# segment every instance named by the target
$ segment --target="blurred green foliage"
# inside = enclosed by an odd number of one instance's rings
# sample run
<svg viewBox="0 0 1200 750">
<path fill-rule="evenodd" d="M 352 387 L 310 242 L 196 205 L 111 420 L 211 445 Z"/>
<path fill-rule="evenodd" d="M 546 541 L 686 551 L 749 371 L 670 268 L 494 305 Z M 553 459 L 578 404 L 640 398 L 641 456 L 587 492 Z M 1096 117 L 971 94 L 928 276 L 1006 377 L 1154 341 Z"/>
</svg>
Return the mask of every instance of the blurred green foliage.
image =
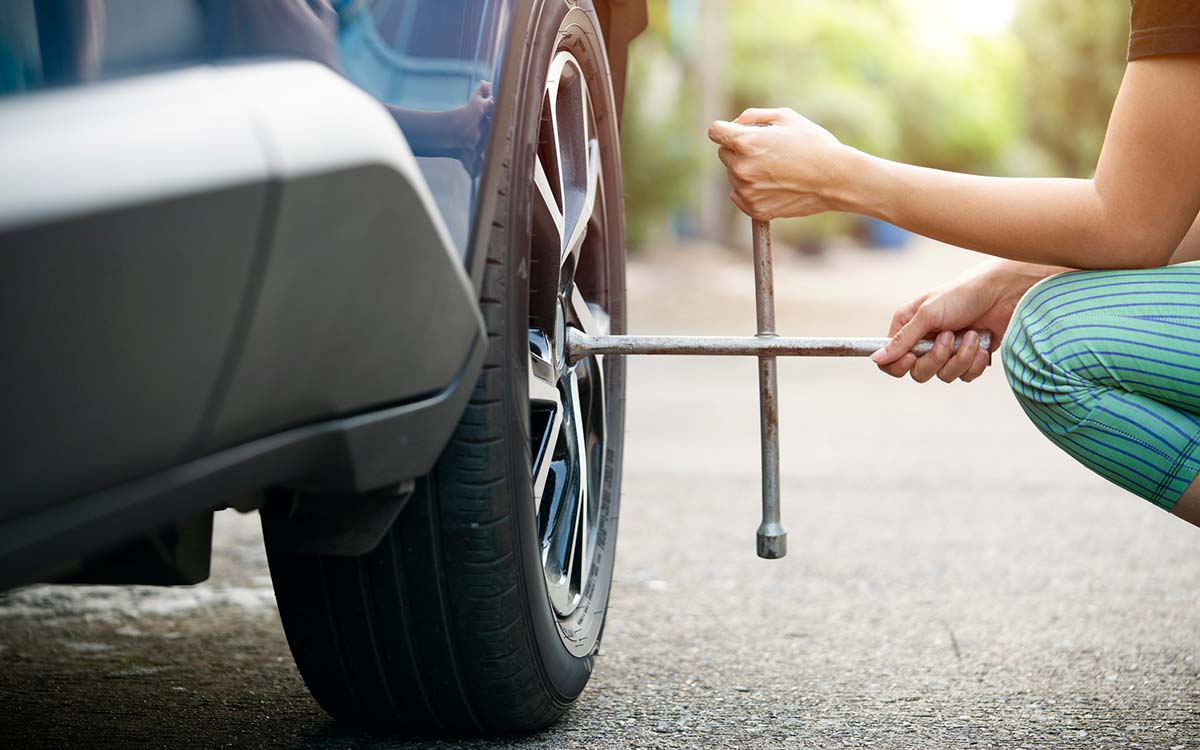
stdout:
<svg viewBox="0 0 1200 750">
<path fill-rule="evenodd" d="M 695 182 L 699 175 L 700 160 L 710 156 L 696 132 L 697 116 L 683 95 L 684 71 L 669 51 L 665 40 L 658 34 L 649 34 L 638 42 L 638 47 L 629 64 L 629 87 L 625 102 L 622 142 L 622 174 L 626 199 L 627 236 L 632 247 L 640 247 L 648 242 L 669 217 L 685 215 L 694 209 Z"/>
<path fill-rule="evenodd" d="M 1024 0 L 1015 20 L 1014 31 L 1022 56 L 1021 64 L 1023 100 L 1021 135 L 1030 147 L 1044 153 L 1049 173 L 1088 178 L 1093 173 L 1115 95 L 1124 71 L 1128 39 L 1130 9 L 1127 2 L 1064 3 L 1059 0 Z"/>
<path fill-rule="evenodd" d="M 936 11 L 950 2 L 989 2 L 976 0 L 723 0 L 723 42 L 721 78 L 730 119 L 747 107 L 790 107 L 831 130 L 842 142 L 888 158 L 945 169 L 996 174 L 1088 176 L 1093 168 L 1124 63 L 1129 7 L 1125 2 L 1064 3 L 1059 0 L 1022 0 L 1012 24 L 995 34 L 971 34 L 956 28 Z M 623 141 L 629 237 L 634 248 L 672 230 L 671 220 L 686 227 L 697 209 L 696 182 L 705 160 L 717 158 L 706 137 L 697 82 L 711 52 L 697 42 L 693 23 L 681 30 L 677 4 L 673 30 L 669 0 L 650 0 L 651 24 L 632 52 Z M 848 217 L 825 217 L 783 229 L 796 240 L 847 231 Z"/>
</svg>

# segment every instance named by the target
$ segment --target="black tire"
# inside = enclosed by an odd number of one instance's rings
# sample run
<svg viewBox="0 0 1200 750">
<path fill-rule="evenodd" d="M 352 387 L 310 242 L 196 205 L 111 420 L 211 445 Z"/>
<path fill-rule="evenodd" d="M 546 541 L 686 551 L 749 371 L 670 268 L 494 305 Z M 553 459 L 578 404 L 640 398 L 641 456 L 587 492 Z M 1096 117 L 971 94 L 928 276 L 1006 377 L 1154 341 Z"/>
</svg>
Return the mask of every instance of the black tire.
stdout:
<svg viewBox="0 0 1200 750">
<path fill-rule="evenodd" d="M 508 134 L 507 187 L 500 191 L 480 296 L 490 342 L 485 366 L 457 430 L 431 474 L 417 482 L 414 496 L 375 550 L 359 557 L 297 554 L 274 542 L 267 526 L 267 551 L 284 629 L 301 674 L 320 706 L 340 721 L 416 734 L 468 734 L 539 729 L 557 720 L 587 684 L 607 609 L 616 540 L 623 435 L 624 365 L 616 356 L 603 363 L 604 463 L 587 589 L 579 592 L 579 609 L 564 617 L 550 604 L 532 483 L 529 386 L 531 309 L 530 293 L 546 276 L 530 253 L 533 232 L 531 198 L 544 83 L 551 58 L 562 49 L 573 53 L 586 80 L 595 116 L 594 136 L 604 165 L 602 190 L 609 203 L 600 211 L 606 251 L 587 264 L 579 263 L 579 285 L 603 300 L 614 334 L 624 331 L 624 251 L 617 125 L 611 84 L 597 18 L 589 0 L 545 0 L 529 25 L 517 110 Z"/>
</svg>

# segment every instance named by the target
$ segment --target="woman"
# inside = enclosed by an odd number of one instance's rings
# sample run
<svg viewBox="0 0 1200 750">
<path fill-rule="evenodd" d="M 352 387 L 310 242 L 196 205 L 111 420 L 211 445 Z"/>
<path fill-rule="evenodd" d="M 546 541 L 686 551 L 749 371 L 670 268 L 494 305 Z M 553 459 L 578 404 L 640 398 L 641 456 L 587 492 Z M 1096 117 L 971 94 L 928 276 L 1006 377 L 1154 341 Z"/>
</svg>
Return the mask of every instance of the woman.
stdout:
<svg viewBox="0 0 1200 750">
<path fill-rule="evenodd" d="M 960 278 L 924 294 L 894 313 L 888 344 L 871 357 L 886 374 L 918 380 L 974 381 L 990 363 L 991 353 L 979 347 L 977 334 L 967 333 L 957 355 L 949 352 L 953 331 L 968 329 L 1004 334 L 1002 355 L 1011 387 L 1028 416 L 1048 438 L 1100 475 L 1199 526 L 1200 520 L 1200 263 L 1200 230 L 1200 3 L 1183 0 L 1133 0 L 1129 59 L 1093 179 L 1009 179 L 956 174 L 885 161 L 842 145 L 832 134 L 789 109 L 748 110 L 733 122 L 715 122 L 708 132 L 729 172 L 733 203 L 753 218 L 802 217 L 830 210 L 854 212 L 882 219 L 929 237 L 997 257 Z M 934 351 L 920 358 L 910 352 L 916 341 L 937 333 Z"/>
</svg>

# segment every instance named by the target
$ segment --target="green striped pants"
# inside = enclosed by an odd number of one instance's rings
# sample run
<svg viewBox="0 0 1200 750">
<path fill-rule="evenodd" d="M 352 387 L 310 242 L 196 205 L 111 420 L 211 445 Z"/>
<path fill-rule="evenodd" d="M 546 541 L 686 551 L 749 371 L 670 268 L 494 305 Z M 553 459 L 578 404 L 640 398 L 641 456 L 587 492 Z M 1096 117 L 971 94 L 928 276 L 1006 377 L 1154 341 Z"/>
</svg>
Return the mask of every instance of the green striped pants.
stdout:
<svg viewBox="0 0 1200 750">
<path fill-rule="evenodd" d="M 1107 479 L 1169 511 L 1200 469 L 1200 264 L 1183 264 L 1156 269 L 1070 272 L 1048 278 L 1029 290 L 1017 307 L 1003 344 L 1003 360 L 1009 383 L 1024 411 L 1043 434 L 1081 463 Z"/>
</svg>

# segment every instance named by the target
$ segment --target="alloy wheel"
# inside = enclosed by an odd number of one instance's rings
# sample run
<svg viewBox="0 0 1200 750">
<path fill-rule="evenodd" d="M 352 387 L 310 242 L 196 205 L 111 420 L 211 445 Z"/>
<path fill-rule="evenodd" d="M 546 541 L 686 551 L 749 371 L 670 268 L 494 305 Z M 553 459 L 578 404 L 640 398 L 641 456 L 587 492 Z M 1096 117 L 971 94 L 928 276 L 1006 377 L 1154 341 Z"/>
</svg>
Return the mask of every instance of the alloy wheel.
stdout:
<svg viewBox="0 0 1200 750">
<path fill-rule="evenodd" d="M 575 56 L 562 50 L 552 59 L 543 98 L 532 190 L 532 211 L 529 346 L 529 385 L 532 474 L 542 565 L 549 600 L 563 627 L 584 599 L 590 579 L 605 471 L 606 419 L 604 358 L 596 355 L 567 363 L 564 350 L 566 329 L 573 327 L 590 334 L 608 334 L 608 318 L 606 204 L 596 123 L 585 76 Z M 591 645 L 563 639 L 573 649 L 588 649 Z"/>
</svg>

